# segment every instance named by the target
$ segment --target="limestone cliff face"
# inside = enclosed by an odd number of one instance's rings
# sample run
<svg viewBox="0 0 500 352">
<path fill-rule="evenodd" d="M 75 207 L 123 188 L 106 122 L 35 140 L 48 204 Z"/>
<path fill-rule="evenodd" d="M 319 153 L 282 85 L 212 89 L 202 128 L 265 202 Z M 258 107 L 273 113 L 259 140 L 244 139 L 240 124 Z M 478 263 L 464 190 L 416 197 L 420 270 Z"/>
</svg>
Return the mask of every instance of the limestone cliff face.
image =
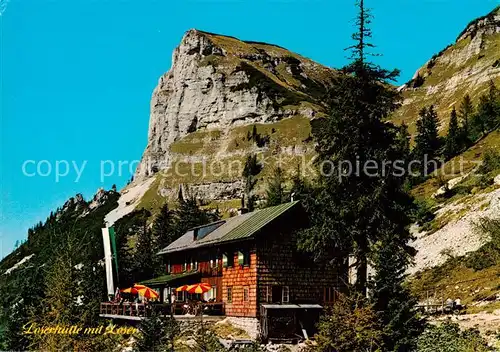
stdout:
<svg viewBox="0 0 500 352">
<path fill-rule="evenodd" d="M 189 30 L 184 36 L 180 44 L 174 51 L 171 69 L 160 78 L 152 97 L 148 141 L 140 166 L 137 170 L 136 178 L 146 177 L 169 167 L 172 161 L 171 145 L 190 133 L 207 130 L 227 131 L 229 127 L 259 123 L 271 123 L 287 118 L 300 115 L 312 118 L 325 111 L 323 103 L 326 91 L 334 76 L 334 71 L 280 47 L 268 44 L 242 41 L 235 38 L 208 33 L 196 30 Z"/>
<path fill-rule="evenodd" d="M 411 132 L 415 132 L 415 124 L 419 111 L 422 107 L 434 104 L 441 121 L 441 131 L 445 133 L 450 112 L 454 105 L 458 107 L 464 95 L 469 94 L 473 100 L 477 100 L 485 91 L 490 80 L 500 84 L 500 7 L 496 7 L 490 14 L 472 21 L 459 35 L 454 44 L 450 45 L 432 57 L 424 66 L 417 70 L 412 80 L 401 87 L 404 98 L 403 106 L 397 112 L 394 118 L 396 122 L 405 121 L 409 126 Z"/>
</svg>

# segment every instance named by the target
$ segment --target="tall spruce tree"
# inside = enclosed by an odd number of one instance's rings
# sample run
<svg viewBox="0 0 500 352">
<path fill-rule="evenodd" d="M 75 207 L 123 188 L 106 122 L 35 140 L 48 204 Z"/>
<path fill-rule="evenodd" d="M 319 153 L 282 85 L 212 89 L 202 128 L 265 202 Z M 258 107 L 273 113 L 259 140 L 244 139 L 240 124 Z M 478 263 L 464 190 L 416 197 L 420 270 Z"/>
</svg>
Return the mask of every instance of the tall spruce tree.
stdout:
<svg viewBox="0 0 500 352">
<path fill-rule="evenodd" d="M 130 243 L 133 241 L 139 245 L 141 241 L 145 246 L 149 246 L 146 244 L 147 238 L 140 239 L 141 234 L 144 233 L 144 229 L 147 229 L 147 224 L 150 212 L 144 209 L 131 212 L 117 221 L 114 226 L 117 234 L 118 260 L 120 269 L 119 272 L 118 285 L 123 288 L 131 286 L 138 281 L 137 273 L 142 271 L 136 257 L 138 250 L 132 250 Z M 146 238 L 150 234 L 145 234 Z"/>
<path fill-rule="evenodd" d="M 210 212 L 199 207 L 198 203 L 194 197 L 189 197 L 186 199 L 180 199 L 179 202 L 178 207 L 176 210 L 177 220 L 175 226 L 175 233 L 179 236 L 185 233 L 190 228 L 206 224 L 217 220 L 220 218 L 220 214 L 217 212 Z"/>
<path fill-rule="evenodd" d="M 461 141 L 460 140 L 460 132 L 458 122 L 457 110 L 454 107 L 450 115 L 450 119 L 448 128 L 448 132 L 445 141 L 445 146 L 444 153 L 446 159 L 450 159 L 454 156 L 457 155 L 460 150 Z"/>
<path fill-rule="evenodd" d="M 157 264 L 158 257 L 156 255 L 156 247 L 153 239 L 152 232 L 148 225 L 148 219 L 152 214 L 146 209 L 141 210 L 142 215 L 140 224 L 136 230 L 137 241 L 136 248 L 134 255 L 134 281 L 139 282 L 143 280 L 153 278 Z"/>
<path fill-rule="evenodd" d="M 417 122 L 417 133 L 415 139 L 415 146 L 413 150 L 414 158 L 421 162 L 419 171 L 426 174 L 431 172 L 436 168 L 435 166 L 441 143 L 438 133 L 438 117 L 432 105 L 428 108 L 424 107 L 419 113 L 419 118 Z"/>
<path fill-rule="evenodd" d="M 383 327 L 383 337 L 385 350 L 390 351 L 406 352 L 414 351 L 417 342 L 417 338 L 424 330 L 426 321 L 422 319 L 416 309 L 417 301 L 412 295 L 406 285 L 403 284 L 407 277 L 406 270 L 410 262 L 410 258 L 405 252 L 400 250 L 400 244 L 396 243 L 390 235 L 381 239 L 373 261 L 376 271 L 373 281 L 373 289 L 371 292 L 371 298 L 374 303 L 374 310 L 378 312 L 379 319 Z"/>
<path fill-rule="evenodd" d="M 490 81 L 489 86 L 488 92 L 481 96 L 479 100 L 477 111 L 473 119 L 472 123 L 475 128 L 478 133 L 479 131 L 479 137 L 483 136 L 490 131 L 496 128 L 500 127 L 500 94 L 498 89 L 495 85 L 493 81 Z"/>
<path fill-rule="evenodd" d="M 32 322 L 42 326 L 69 326 L 79 323 L 80 315 L 78 297 L 82 294 L 79 286 L 80 282 L 84 279 L 79 273 L 77 266 L 82 248 L 81 240 L 77 239 L 71 232 L 64 236 L 65 240 L 58 249 L 57 256 L 53 257 L 48 266 L 45 282 L 45 296 L 43 300 L 44 312 L 32 317 Z M 73 350 L 73 340 L 71 335 L 59 334 L 47 334 L 35 335 L 31 335 L 34 349 L 53 351 L 58 350 Z"/>
<path fill-rule="evenodd" d="M 154 238 L 156 242 L 158 249 L 163 249 L 178 238 L 178 231 L 176 231 L 175 223 L 176 221 L 176 215 L 175 211 L 171 210 L 168 204 L 164 204 L 161 208 L 159 213 L 154 220 L 152 229 Z"/>
<path fill-rule="evenodd" d="M 279 166 L 274 169 L 271 177 L 268 181 L 266 193 L 267 195 L 267 200 L 266 204 L 268 207 L 278 205 L 284 203 L 288 201 L 284 186 L 284 174 L 282 169 Z"/>
<path fill-rule="evenodd" d="M 410 149 L 411 136 L 408 130 L 408 126 L 403 122 L 401 126 L 399 126 L 396 136 L 396 141 L 397 147 L 406 158 L 409 159 L 410 155 L 411 147 Z M 406 164 L 408 160 L 404 160 Z"/>
<path fill-rule="evenodd" d="M 292 177 L 291 182 L 292 183 L 290 191 L 290 198 L 294 200 L 302 200 L 306 198 L 311 192 L 310 185 L 306 183 L 302 174 L 301 173 L 301 168 L 298 164 L 296 170 Z"/>
<path fill-rule="evenodd" d="M 331 115 L 313 126 L 313 136 L 317 142 L 318 164 L 320 171 L 319 186 L 307 207 L 312 215 L 313 228 L 305 231 L 301 244 L 306 249 L 331 256 L 337 253 L 344 255 L 353 252 L 357 260 L 357 289 L 365 293 L 367 281 L 367 265 L 373 246 L 383 232 L 391 232 L 399 243 L 405 243 L 409 236 L 406 227 L 409 221 L 406 211 L 412 199 L 401 189 L 405 178 L 395 176 L 393 172 L 393 163 L 406 157 L 396 143 L 397 128 L 384 120 L 399 105 L 400 97 L 397 91 L 390 88 L 387 83 L 398 75 L 398 70 L 388 71 L 366 61 L 367 48 L 374 47 L 367 41 L 372 36 L 368 26 L 371 18 L 362 1 L 358 1 L 359 14 L 356 21 L 357 31 L 353 36 L 356 42 L 351 48 L 353 53 L 352 62 L 343 69 L 344 74 L 338 78 L 332 90 L 332 98 Z M 374 164 L 387 167 L 377 172 L 356 172 L 355 165 Z"/>
<path fill-rule="evenodd" d="M 304 204 L 310 216 L 311 227 L 301 232 L 299 247 L 315 253 L 316 257 L 325 256 L 333 263 L 339 254 L 344 258 L 350 253 L 354 254 L 356 261 L 356 278 L 355 289 L 364 296 L 368 287 L 367 266 L 370 260 L 376 272 L 383 273 L 385 269 L 376 260 L 382 243 L 391 247 L 393 256 L 406 258 L 401 262 L 386 256 L 388 266 L 395 272 L 403 272 L 414 251 L 408 244 L 411 239 L 409 231 L 412 198 L 403 190 L 407 174 L 401 176 L 395 166 L 396 162 L 407 158 L 407 148 L 398 139 L 398 128 L 387 122 L 387 118 L 399 105 L 401 95 L 387 83 L 398 76 L 398 70 L 388 71 L 367 61 L 369 53 L 371 33 L 369 26 L 371 18 L 362 1 L 358 1 L 357 32 L 352 36 L 356 42 L 352 47 L 352 62 L 343 69 L 344 74 L 339 77 L 332 89 L 331 115 L 313 126 L 313 136 L 317 144 L 319 175 L 319 184 L 311 198 Z M 392 305 L 397 300 L 408 301 L 408 296 L 395 294 L 403 285 L 403 277 L 393 277 L 394 281 L 390 292 L 393 296 Z M 405 334 L 405 327 L 389 325 L 384 331 L 391 339 L 399 341 Z M 375 298 L 373 303 L 388 316 L 398 313 L 385 301 Z M 382 281 L 375 280 L 372 285 L 375 289 L 384 285 Z M 389 318 L 384 321 L 394 320 Z"/>
</svg>

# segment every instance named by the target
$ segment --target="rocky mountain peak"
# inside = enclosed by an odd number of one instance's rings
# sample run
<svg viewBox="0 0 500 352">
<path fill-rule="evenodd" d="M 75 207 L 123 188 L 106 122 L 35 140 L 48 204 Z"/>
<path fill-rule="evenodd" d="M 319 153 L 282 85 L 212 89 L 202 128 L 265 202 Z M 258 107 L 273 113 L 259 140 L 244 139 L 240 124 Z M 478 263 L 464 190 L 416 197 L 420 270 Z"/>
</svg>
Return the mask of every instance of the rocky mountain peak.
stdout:
<svg viewBox="0 0 500 352">
<path fill-rule="evenodd" d="M 231 127 L 259 123 L 268 123 L 299 115 L 312 118 L 325 112 L 324 97 L 335 75 L 335 71 L 276 45 L 258 42 L 243 41 L 233 37 L 210 33 L 192 29 L 185 33 L 179 45 L 174 51 L 170 70 L 161 76 L 152 96 L 148 139 L 148 143 L 141 162 L 137 170 L 136 178 L 151 175 L 160 170 L 168 168 L 172 161 L 173 156 L 170 147 L 174 142 L 193 132 L 208 130 L 228 131 Z"/>
<path fill-rule="evenodd" d="M 456 41 L 431 57 L 427 63 L 416 71 L 412 79 L 400 88 L 405 98 L 402 108 L 397 111 L 394 117 L 395 122 L 405 121 L 411 132 L 415 132 L 415 123 L 418 117 L 418 113 L 422 107 L 434 104 L 441 121 L 441 130 L 444 134 L 449 118 L 450 112 L 454 106 L 458 106 L 465 95 L 469 94 L 473 101 L 477 101 L 487 88 L 490 80 L 500 83 L 500 6 L 486 15 L 478 18 L 469 23 L 458 36 Z"/>
<path fill-rule="evenodd" d="M 64 204 L 55 214 L 57 220 L 59 220 L 63 214 L 68 212 L 69 211 L 75 211 L 77 212 L 82 211 L 83 213 L 84 209 L 86 209 L 88 205 L 84 198 L 82 194 L 78 193 L 74 197 L 70 197 Z"/>
<path fill-rule="evenodd" d="M 457 42 L 464 40 L 468 38 L 474 39 L 477 35 L 492 35 L 500 32 L 500 6 L 498 6 L 492 11 L 486 15 L 478 18 L 470 22 L 467 27 L 463 30 L 457 38 Z"/>
</svg>

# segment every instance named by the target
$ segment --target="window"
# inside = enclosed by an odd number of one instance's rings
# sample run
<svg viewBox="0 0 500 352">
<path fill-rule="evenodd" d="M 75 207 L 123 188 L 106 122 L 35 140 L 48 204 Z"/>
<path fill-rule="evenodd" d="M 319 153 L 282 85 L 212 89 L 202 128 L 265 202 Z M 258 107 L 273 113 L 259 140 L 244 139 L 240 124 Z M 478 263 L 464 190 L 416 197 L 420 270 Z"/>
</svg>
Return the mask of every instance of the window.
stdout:
<svg viewBox="0 0 500 352">
<path fill-rule="evenodd" d="M 181 302 L 185 300 L 185 291 L 178 291 L 180 292 L 176 292 L 176 300 Z"/>
<path fill-rule="evenodd" d="M 269 303 L 272 303 L 272 287 L 270 286 L 266 286 L 266 296 L 265 301 Z"/>
<path fill-rule="evenodd" d="M 248 251 L 239 251 L 238 254 L 238 264 L 241 266 L 249 266 L 250 264 L 250 252 Z"/>
<path fill-rule="evenodd" d="M 187 269 L 187 262 L 185 261 L 182 265 L 182 271 L 186 271 Z"/>
<path fill-rule="evenodd" d="M 217 294 L 217 288 L 214 284 L 208 292 L 204 293 L 204 297 L 203 295 L 204 300 L 209 301 L 216 301 Z"/>
<path fill-rule="evenodd" d="M 227 287 L 227 303 L 232 303 L 232 287 Z"/>
<path fill-rule="evenodd" d="M 267 302 L 278 303 L 289 303 L 290 301 L 290 295 L 289 288 L 290 287 L 286 286 L 272 285 L 274 286 L 268 286 L 267 289 Z"/>
<path fill-rule="evenodd" d="M 225 253 L 223 256 L 223 266 L 226 268 L 235 266 L 234 265 L 234 253 L 230 252 L 232 253 Z"/>
<path fill-rule="evenodd" d="M 197 271 L 198 269 L 198 263 L 199 262 L 195 261 L 191 263 L 191 270 L 193 271 Z"/>
<path fill-rule="evenodd" d="M 282 291 L 282 303 L 289 303 L 290 299 L 289 291 L 289 287 L 287 286 L 283 286 Z"/>
<path fill-rule="evenodd" d="M 282 290 L 282 286 L 275 285 L 270 289 L 272 290 L 271 297 L 271 302 L 274 303 L 281 303 L 283 294 Z"/>
<path fill-rule="evenodd" d="M 171 266 L 170 261 L 168 261 L 166 271 L 168 272 L 166 273 L 171 273 Z"/>
<path fill-rule="evenodd" d="M 245 302 L 249 301 L 249 287 L 244 287 L 243 292 L 243 299 Z"/>
<path fill-rule="evenodd" d="M 219 222 L 211 224 L 194 229 L 194 240 L 199 240 L 203 238 L 225 223 L 225 221 L 219 221 Z"/>
<path fill-rule="evenodd" d="M 210 266 L 213 270 L 214 269 L 218 267 L 218 260 L 216 256 L 214 256 L 214 258 L 213 256 L 211 260 L 210 258 Z"/>
</svg>

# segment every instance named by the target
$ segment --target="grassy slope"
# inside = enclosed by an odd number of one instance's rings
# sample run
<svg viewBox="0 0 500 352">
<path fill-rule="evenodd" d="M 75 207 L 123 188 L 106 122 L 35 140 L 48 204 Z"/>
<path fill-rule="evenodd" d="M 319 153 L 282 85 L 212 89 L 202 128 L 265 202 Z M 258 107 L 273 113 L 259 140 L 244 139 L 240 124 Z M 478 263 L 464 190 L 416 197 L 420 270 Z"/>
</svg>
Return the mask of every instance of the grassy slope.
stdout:
<svg viewBox="0 0 500 352">
<path fill-rule="evenodd" d="M 311 128 L 308 118 L 297 116 L 273 123 L 238 126 L 226 131 L 212 130 L 194 132 L 172 144 L 170 149 L 173 153 L 173 167 L 157 174 L 155 180 L 150 188 L 142 198 L 138 208 L 144 207 L 156 212 L 163 203 L 174 200 L 160 195 L 160 190 L 166 188 L 173 190 L 177 189 L 180 184 L 188 185 L 215 182 L 230 182 L 242 179 L 242 173 L 246 157 L 250 153 L 256 153 L 263 162 L 263 168 L 258 176 L 257 191 L 263 192 L 266 180 L 277 163 L 281 160 L 281 167 L 290 175 L 296 170 L 298 164 L 302 164 L 303 160 L 307 163 L 313 156 L 313 145 L 310 140 Z M 240 200 L 236 199 L 218 201 L 210 201 L 208 206 L 214 208 L 218 207 L 224 213 L 230 209 L 239 207 Z M 264 147 L 258 147 L 253 140 L 247 138 L 251 133 L 254 125 L 260 137 L 268 137 L 269 141 Z M 218 163 L 225 166 L 224 172 L 219 172 Z M 207 173 L 203 173 L 204 163 Z"/>
<path fill-rule="evenodd" d="M 441 266 L 426 270 L 415 275 L 411 282 L 411 290 L 422 300 L 428 299 L 426 295 L 440 303 L 442 299 L 446 300 L 448 298 L 454 299 L 460 297 L 463 304 L 470 305 L 474 302 L 480 301 L 485 299 L 492 298 L 492 295 L 500 290 L 500 264 L 480 271 L 475 271 L 465 266 L 461 258 L 448 260 L 448 262 Z M 476 309 L 471 309 L 472 313 Z"/>
<path fill-rule="evenodd" d="M 485 152 L 489 150 L 500 150 L 500 131 L 497 130 L 492 132 L 461 154 L 448 161 L 443 167 L 445 171 L 443 179 L 448 181 L 463 174 L 469 173 L 473 168 L 477 166 Z M 439 179 L 434 175 L 421 184 L 416 187 L 412 190 L 412 195 L 418 199 L 431 199 L 432 195 L 440 188 Z"/>
<path fill-rule="evenodd" d="M 466 60 L 458 59 L 470 50 L 471 37 L 465 37 L 443 51 L 435 60 L 434 66 L 428 68 L 427 64 L 418 70 L 419 74 L 425 78 L 424 84 L 417 88 L 407 88 L 403 90 L 404 102 L 402 107 L 397 111 L 392 120 L 397 124 L 404 122 L 408 125 L 410 133 L 414 134 L 416 130 L 416 123 L 419 111 L 425 106 L 435 105 L 441 124 L 441 133 L 445 133 L 451 111 L 454 106 L 458 107 L 464 96 L 469 93 L 474 103 L 478 101 L 480 95 L 484 93 L 487 88 L 488 80 L 492 79 L 498 86 L 500 82 L 500 67 L 493 68 L 494 63 L 500 58 L 500 33 L 483 37 L 483 45 L 480 53 L 472 55 Z M 476 81 L 481 75 L 487 75 L 487 80 Z M 455 84 L 458 76 L 462 76 L 462 80 Z"/>
</svg>

